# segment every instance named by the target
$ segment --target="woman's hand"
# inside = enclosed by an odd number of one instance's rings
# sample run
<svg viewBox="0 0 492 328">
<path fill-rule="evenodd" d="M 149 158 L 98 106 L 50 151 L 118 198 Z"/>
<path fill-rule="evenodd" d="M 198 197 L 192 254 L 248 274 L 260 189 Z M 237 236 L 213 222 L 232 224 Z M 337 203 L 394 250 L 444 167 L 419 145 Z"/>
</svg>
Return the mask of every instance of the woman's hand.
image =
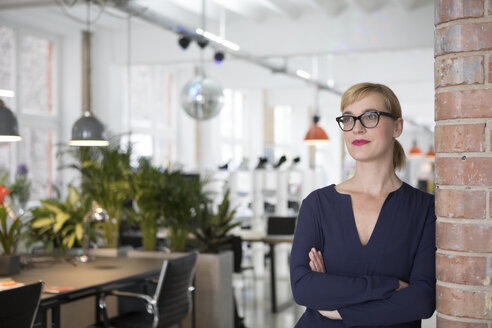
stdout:
<svg viewBox="0 0 492 328">
<path fill-rule="evenodd" d="M 342 320 L 342 319 L 338 311 L 337 310 L 329 311 L 319 310 L 318 312 L 323 316 L 333 320 Z"/>
<path fill-rule="evenodd" d="M 315 248 L 312 248 L 309 253 L 309 257 L 310 261 L 309 263 L 311 270 L 317 272 L 324 273 L 326 272 L 323 258 L 321 252 L 316 250 Z"/>
<path fill-rule="evenodd" d="M 326 271 L 323 258 L 322 253 L 314 248 L 312 248 L 309 253 L 309 257 L 310 261 L 309 263 L 311 270 L 317 272 L 321 273 L 325 273 Z M 336 310 L 330 311 L 322 310 L 317 311 L 323 316 L 333 320 L 340 320 L 342 319 L 338 311 Z"/>
<path fill-rule="evenodd" d="M 399 280 L 399 288 L 395 290 L 398 291 L 405 288 L 409 286 L 409 284 L 408 283 L 401 280 Z"/>
</svg>

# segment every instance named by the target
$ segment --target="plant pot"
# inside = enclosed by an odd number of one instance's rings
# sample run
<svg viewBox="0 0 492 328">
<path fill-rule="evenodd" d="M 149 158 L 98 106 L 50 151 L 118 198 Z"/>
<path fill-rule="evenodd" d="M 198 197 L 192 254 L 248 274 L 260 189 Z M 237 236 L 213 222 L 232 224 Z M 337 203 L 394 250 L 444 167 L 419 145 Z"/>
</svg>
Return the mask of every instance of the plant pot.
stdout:
<svg viewBox="0 0 492 328">
<path fill-rule="evenodd" d="M 20 256 L 18 255 L 4 255 L 0 256 L 0 275 L 9 275 L 16 274 L 20 272 Z"/>
<path fill-rule="evenodd" d="M 233 251 L 225 251 L 218 254 L 199 254 L 196 270 L 196 302 L 195 306 L 196 316 L 196 328 L 202 328 L 212 327 L 219 328 L 227 328 L 234 327 L 233 289 L 232 285 L 233 269 Z"/>
</svg>

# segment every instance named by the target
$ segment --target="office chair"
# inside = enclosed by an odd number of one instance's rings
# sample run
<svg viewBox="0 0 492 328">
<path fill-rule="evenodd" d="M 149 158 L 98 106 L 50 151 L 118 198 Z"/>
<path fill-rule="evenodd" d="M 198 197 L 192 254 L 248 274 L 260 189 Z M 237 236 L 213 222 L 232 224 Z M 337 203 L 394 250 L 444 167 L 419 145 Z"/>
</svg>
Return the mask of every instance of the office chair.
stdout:
<svg viewBox="0 0 492 328">
<path fill-rule="evenodd" d="M 180 325 L 181 321 L 185 318 L 191 307 L 191 302 L 189 292 L 189 288 L 194 277 L 198 252 L 193 252 L 182 257 L 164 260 L 155 291 L 153 295 L 143 294 L 125 291 L 113 290 L 103 292 L 98 305 L 102 311 L 104 323 L 104 327 L 140 327 L 165 328 Z M 132 298 L 142 300 L 145 304 L 146 312 L 134 311 L 123 313 L 113 318 L 109 319 L 107 315 L 105 299 L 106 295 L 113 295 L 119 297 Z"/>
<path fill-rule="evenodd" d="M 34 322 L 40 302 L 44 282 L 41 281 L 36 283 L 31 284 L 6 290 L 0 292 L 0 327 L 5 328 L 29 328 L 33 327 Z"/>
</svg>

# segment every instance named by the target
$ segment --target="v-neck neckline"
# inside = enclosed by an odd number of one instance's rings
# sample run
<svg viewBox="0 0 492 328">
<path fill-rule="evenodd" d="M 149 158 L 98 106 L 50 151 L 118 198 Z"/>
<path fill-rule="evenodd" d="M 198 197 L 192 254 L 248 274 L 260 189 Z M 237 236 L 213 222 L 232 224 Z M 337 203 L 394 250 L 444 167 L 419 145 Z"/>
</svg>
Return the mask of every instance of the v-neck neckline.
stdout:
<svg viewBox="0 0 492 328">
<path fill-rule="evenodd" d="M 360 238 L 359 233 L 356 222 L 352 199 L 351 195 L 342 193 L 336 190 L 334 183 L 332 186 L 334 191 L 339 195 L 344 198 L 348 200 L 348 206 L 350 210 L 351 220 L 350 219 L 351 225 L 350 230 L 354 232 L 354 238 L 358 243 L 359 246 L 364 249 L 375 243 L 373 241 L 375 233 L 380 230 L 379 226 L 383 224 L 379 221 L 383 221 L 381 216 L 386 205 L 388 201 L 394 194 L 402 189 L 405 183 L 406 182 L 402 182 L 402 184 L 396 189 L 390 192 L 386 197 L 380 209 L 378 214 L 376 223 L 366 244 L 363 244 Z"/>
</svg>

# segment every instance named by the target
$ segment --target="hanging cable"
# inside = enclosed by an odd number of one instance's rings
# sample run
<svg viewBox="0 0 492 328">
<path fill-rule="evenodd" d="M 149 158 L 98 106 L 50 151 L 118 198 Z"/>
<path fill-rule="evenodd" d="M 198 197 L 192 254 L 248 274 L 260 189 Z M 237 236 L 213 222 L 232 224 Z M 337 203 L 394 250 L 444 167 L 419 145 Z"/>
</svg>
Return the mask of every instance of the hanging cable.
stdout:
<svg viewBox="0 0 492 328">
<path fill-rule="evenodd" d="M 128 113 L 128 126 L 130 133 L 131 138 L 132 124 L 132 99 L 131 95 L 132 85 L 131 59 L 132 29 L 132 14 L 129 13 L 127 19 L 127 91 Z"/>
<path fill-rule="evenodd" d="M 206 0 L 202 0 L 202 8 L 201 23 L 201 27 L 203 31 L 206 31 L 206 21 L 205 16 L 206 4 Z M 204 55 L 204 48 L 206 47 L 201 47 L 200 57 L 201 67 L 201 75 L 204 76 L 205 76 Z"/>
</svg>

